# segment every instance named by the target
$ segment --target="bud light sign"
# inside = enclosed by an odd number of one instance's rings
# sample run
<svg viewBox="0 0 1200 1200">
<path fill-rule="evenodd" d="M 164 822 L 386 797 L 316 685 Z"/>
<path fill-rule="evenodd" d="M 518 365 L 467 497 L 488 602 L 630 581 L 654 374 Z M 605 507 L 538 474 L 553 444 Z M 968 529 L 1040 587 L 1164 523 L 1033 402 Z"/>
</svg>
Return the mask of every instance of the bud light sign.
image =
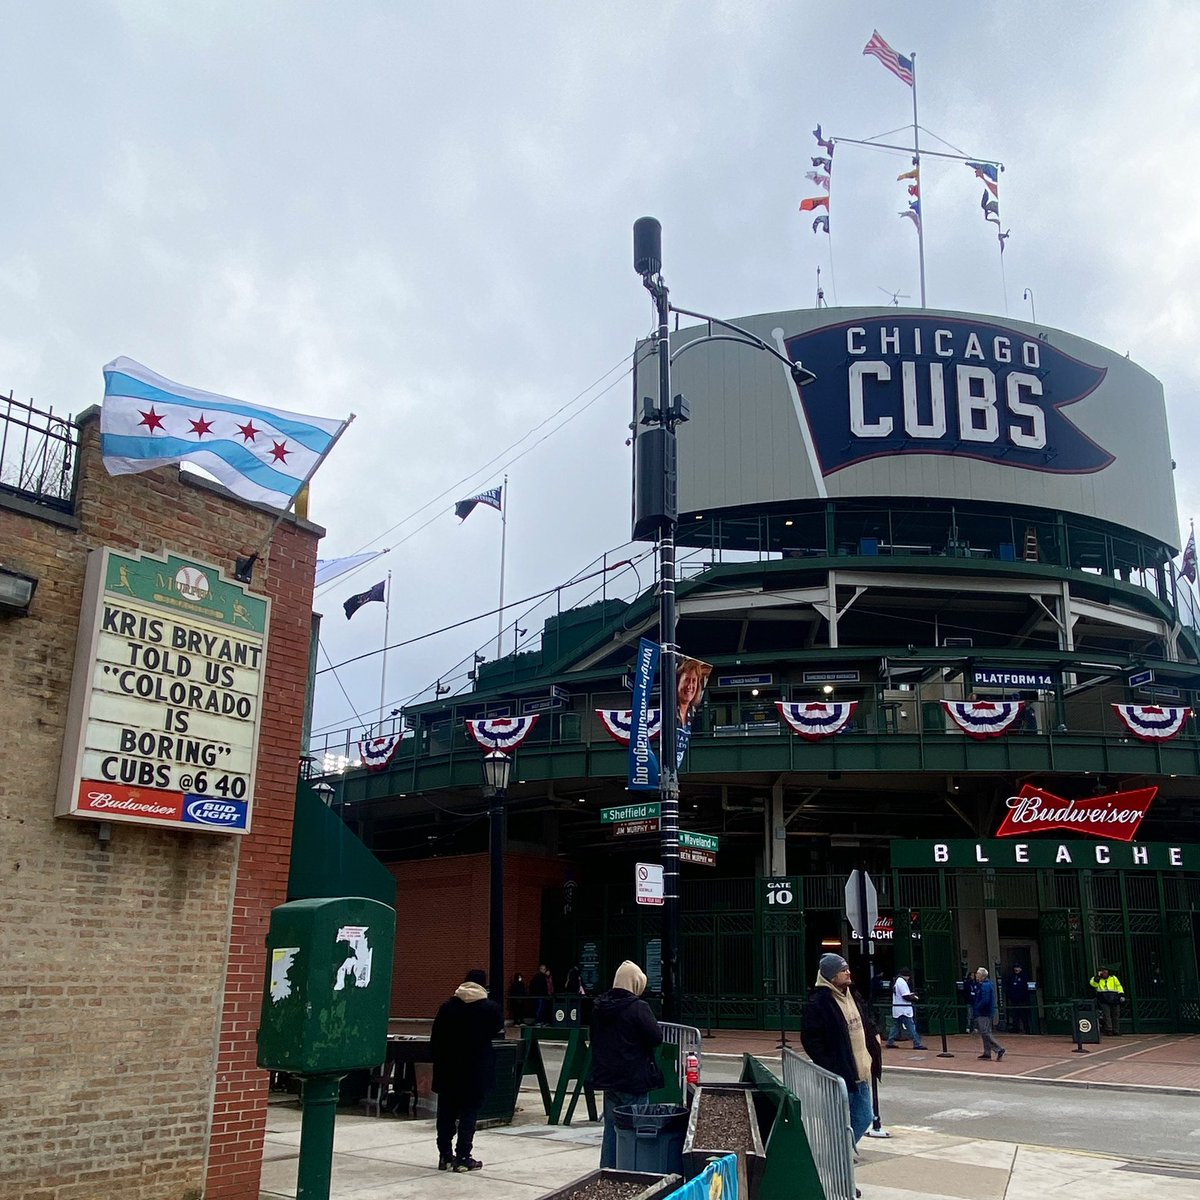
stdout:
<svg viewBox="0 0 1200 1200">
<path fill-rule="evenodd" d="M 246 801 L 226 800 L 201 795 L 191 794 L 185 795 L 182 813 L 182 822 L 207 826 L 234 829 L 246 829 L 248 808 Z"/>
<path fill-rule="evenodd" d="M 1063 410 L 1090 395 L 1105 379 L 1106 369 L 1091 366 L 1057 349 L 1047 340 L 982 321 L 947 316 L 864 316 L 861 320 L 825 327 L 786 340 L 788 355 L 816 373 L 817 381 L 802 388 L 801 402 L 823 476 L 877 457 L 901 454 L 935 454 L 968 457 L 1041 472 L 1078 475 L 1100 471 L 1114 462 L 1114 455 L 1083 433 Z"/>
</svg>

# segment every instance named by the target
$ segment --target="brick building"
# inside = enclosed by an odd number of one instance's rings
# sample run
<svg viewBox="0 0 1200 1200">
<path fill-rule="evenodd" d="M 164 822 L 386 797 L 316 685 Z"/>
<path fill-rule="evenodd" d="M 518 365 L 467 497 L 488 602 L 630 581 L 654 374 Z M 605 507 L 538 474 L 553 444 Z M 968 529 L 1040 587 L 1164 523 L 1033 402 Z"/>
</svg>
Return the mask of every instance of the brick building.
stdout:
<svg viewBox="0 0 1200 1200">
<path fill-rule="evenodd" d="M 0 770 L 0 1018 L 4 1048 L 0 1056 L 0 1198 L 229 1200 L 257 1196 L 268 1077 L 255 1067 L 255 1040 L 263 976 L 263 947 L 270 909 L 285 901 L 309 658 L 313 585 L 320 528 L 291 517 L 281 523 L 255 568 L 250 592 L 270 599 L 270 614 L 250 832 L 238 835 L 180 824 L 176 829 L 54 816 L 87 561 L 93 549 L 170 554 L 212 565 L 231 579 L 235 558 L 261 544 L 275 515 L 173 466 L 114 479 L 100 462 L 98 410 L 84 413 L 76 427 L 33 410 L 15 412 L 9 401 L 10 449 L 26 433 L 21 461 L 7 460 L 0 495 L 0 569 L 37 582 L 26 612 L 11 604 L 0 614 L 0 673 L 8 746 Z"/>
</svg>

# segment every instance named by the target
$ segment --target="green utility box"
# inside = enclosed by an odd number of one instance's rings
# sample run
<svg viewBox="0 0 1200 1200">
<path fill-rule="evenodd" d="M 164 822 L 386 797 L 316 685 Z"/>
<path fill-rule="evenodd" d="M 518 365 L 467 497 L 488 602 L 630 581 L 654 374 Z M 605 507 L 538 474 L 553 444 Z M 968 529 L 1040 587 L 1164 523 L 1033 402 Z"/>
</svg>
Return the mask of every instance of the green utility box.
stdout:
<svg viewBox="0 0 1200 1200">
<path fill-rule="evenodd" d="M 258 1039 L 258 1066 L 306 1075 L 339 1073 L 375 1066 L 385 1060 L 396 920 L 395 910 L 379 901 L 360 897 L 298 900 L 273 909 L 267 939 L 267 966 Z"/>
</svg>

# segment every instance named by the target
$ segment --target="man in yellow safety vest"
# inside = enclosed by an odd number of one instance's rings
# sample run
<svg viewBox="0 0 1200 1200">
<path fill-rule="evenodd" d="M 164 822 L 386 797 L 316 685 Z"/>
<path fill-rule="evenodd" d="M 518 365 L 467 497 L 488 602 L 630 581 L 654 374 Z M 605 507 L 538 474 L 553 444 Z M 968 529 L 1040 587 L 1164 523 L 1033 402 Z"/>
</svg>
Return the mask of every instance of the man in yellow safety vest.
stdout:
<svg viewBox="0 0 1200 1200">
<path fill-rule="evenodd" d="M 1090 980 L 1090 985 L 1096 992 L 1100 1010 L 1103 1032 L 1112 1036 L 1120 1036 L 1120 1010 L 1125 1001 L 1124 989 L 1118 977 L 1106 967 L 1100 967 Z"/>
</svg>

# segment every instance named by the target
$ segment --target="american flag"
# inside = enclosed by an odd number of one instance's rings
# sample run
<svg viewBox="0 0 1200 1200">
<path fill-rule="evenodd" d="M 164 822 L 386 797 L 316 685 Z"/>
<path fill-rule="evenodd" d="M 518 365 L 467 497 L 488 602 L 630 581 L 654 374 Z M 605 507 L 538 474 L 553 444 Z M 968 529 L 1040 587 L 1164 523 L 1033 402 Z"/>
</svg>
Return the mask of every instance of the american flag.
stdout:
<svg viewBox="0 0 1200 1200">
<path fill-rule="evenodd" d="M 1179 572 L 1180 576 L 1188 579 L 1191 583 L 1195 584 L 1197 579 L 1197 554 L 1194 530 L 1193 528 L 1183 554 Z"/>
<path fill-rule="evenodd" d="M 911 59 L 899 54 L 886 43 L 875 29 L 862 54 L 876 57 L 886 68 L 909 86 L 914 85 L 913 64 Z"/>
</svg>

